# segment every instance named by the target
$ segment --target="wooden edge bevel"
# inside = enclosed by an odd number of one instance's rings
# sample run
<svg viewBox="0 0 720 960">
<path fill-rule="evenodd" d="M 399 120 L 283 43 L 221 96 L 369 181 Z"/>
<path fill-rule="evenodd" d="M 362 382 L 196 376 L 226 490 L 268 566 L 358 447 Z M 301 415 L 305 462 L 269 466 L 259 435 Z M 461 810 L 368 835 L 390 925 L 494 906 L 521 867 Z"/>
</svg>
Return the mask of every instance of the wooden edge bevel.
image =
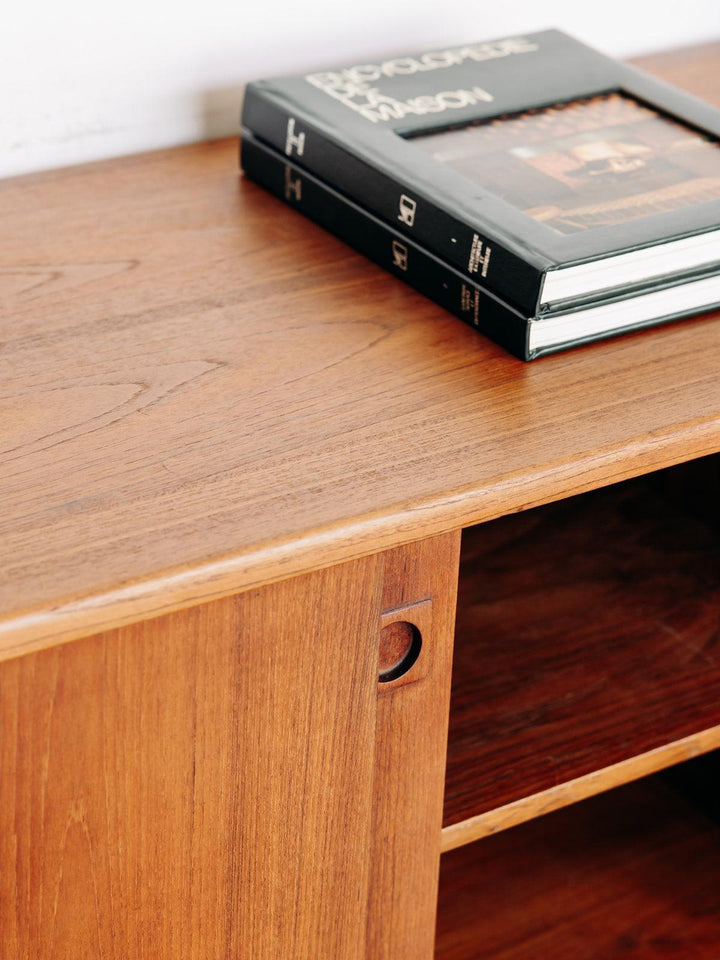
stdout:
<svg viewBox="0 0 720 960">
<path fill-rule="evenodd" d="M 281 543 L 259 545 L 238 553 L 187 563 L 126 584 L 99 589 L 91 594 L 51 602 L 39 597 L 37 606 L 0 618 L 0 661 L 126 625 L 153 618 L 351 560 L 517 512 L 717 452 L 720 447 L 720 423 L 710 420 L 690 423 L 668 435 L 650 435 L 631 445 L 589 454 L 583 458 L 529 474 L 501 476 L 491 487 L 462 489 L 437 498 L 430 498 L 303 534 Z"/>
</svg>

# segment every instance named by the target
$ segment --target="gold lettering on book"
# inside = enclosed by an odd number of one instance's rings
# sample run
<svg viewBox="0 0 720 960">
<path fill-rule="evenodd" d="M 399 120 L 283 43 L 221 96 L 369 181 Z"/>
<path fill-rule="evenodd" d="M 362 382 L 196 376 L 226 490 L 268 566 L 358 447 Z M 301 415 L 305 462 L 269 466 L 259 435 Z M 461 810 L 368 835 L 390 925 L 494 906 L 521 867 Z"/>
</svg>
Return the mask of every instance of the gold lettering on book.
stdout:
<svg viewBox="0 0 720 960">
<path fill-rule="evenodd" d="M 299 176 L 293 178 L 293 173 L 290 166 L 286 164 L 285 171 L 285 198 L 287 201 L 294 200 L 299 202 L 302 197 L 302 182 Z"/>
<path fill-rule="evenodd" d="M 473 324 L 478 327 L 479 319 L 479 291 L 475 288 L 471 288 L 466 284 L 463 283 L 461 290 L 461 308 L 463 312 L 467 312 L 471 311 L 473 316 Z"/>
<path fill-rule="evenodd" d="M 484 245 L 479 236 L 475 233 L 473 237 L 468 264 L 468 271 L 471 273 L 477 273 L 479 269 L 483 278 L 487 275 L 492 248 L 488 245 Z"/>
<path fill-rule="evenodd" d="M 402 193 L 399 202 L 399 211 L 397 219 L 404 223 L 407 227 L 412 227 L 414 223 L 417 206 L 417 202 L 413 199 Z"/>
<path fill-rule="evenodd" d="M 402 101 L 386 95 L 375 84 L 389 78 L 428 72 L 460 65 L 468 61 L 481 62 L 513 55 L 528 54 L 539 50 L 539 45 L 523 37 L 514 37 L 493 42 L 424 53 L 416 57 L 397 58 L 376 64 L 362 64 L 340 70 L 311 74 L 304 77 L 308 82 L 374 123 L 403 118 L 409 114 L 422 115 L 457 109 L 495 100 L 493 95 L 481 87 L 446 90 L 419 96 Z"/>
<path fill-rule="evenodd" d="M 393 240 L 392 245 L 393 265 L 403 271 L 407 271 L 408 267 L 408 248 L 398 240 Z"/>
<path fill-rule="evenodd" d="M 287 127 L 285 151 L 286 155 L 291 156 L 294 148 L 296 152 L 297 156 L 302 156 L 304 152 L 305 142 L 305 132 L 300 132 L 296 133 L 295 128 L 296 120 L 292 117 L 288 119 Z"/>
</svg>

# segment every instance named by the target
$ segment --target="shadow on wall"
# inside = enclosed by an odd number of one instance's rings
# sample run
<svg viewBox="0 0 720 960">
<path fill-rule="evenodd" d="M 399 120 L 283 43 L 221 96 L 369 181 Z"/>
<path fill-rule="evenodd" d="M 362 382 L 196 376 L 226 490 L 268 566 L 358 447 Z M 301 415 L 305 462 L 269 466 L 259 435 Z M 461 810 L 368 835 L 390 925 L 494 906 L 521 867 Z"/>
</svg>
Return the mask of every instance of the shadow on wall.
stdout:
<svg viewBox="0 0 720 960">
<path fill-rule="evenodd" d="M 199 94 L 198 112 L 200 119 L 201 130 L 198 139 L 209 140 L 238 135 L 240 131 L 240 120 L 245 88 L 243 84 L 237 86 L 207 90 Z"/>
</svg>

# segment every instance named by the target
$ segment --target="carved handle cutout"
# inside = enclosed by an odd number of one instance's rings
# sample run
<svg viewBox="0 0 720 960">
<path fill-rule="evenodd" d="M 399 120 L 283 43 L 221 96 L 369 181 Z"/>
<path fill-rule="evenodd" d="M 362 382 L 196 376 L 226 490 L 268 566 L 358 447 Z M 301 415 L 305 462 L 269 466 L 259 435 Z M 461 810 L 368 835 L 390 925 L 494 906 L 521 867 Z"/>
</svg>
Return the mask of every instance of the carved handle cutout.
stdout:
<svg viewBox="0 0 720 960">
<path fill-rule="evenodd" d="M 426 599 L 402 606 L 381 614 L 379 647 L 378 678 L 379 682 L 385 690 L 421 679 L 427 674 L 431 652 L 432 599 Z"/>
<path fill-rule="evenodd" d="M 397 679 L 407 673 L 417 660 L 422 647 L 422 637 L 418 627 L 407 621 L 399 620 L 386 625 L 381 631 L 379 657 L 379 682 L 384 683 Z"/>
</svg>

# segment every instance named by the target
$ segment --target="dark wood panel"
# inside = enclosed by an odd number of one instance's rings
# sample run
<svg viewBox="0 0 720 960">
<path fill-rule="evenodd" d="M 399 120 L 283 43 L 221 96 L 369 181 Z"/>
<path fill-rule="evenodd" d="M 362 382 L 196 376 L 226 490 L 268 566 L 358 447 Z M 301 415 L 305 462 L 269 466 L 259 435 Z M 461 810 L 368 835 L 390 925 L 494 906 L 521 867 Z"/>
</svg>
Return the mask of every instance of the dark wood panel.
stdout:
<svg viewBox="0 0 720 960">
<path fill-rule="evenodd" d="M 406 543 L 720 449 L 720 341 L 717 318 L 696 318 L 524 365 L 239 175 L 236 141 L 223 141 L 19 178 L 1 183 L 0 288 L 6 299 L 0 317 L 2 396 L 0 400 L 0 539 L 4 553 L 0 587 L 0 656 L 7 657 Z M 718 47 L 650 62 L 702 95 L 718 97 Z"/>
<path fill-rule="evenodd" d="M 716 960 L 720 951 L 720 825 L 655 776 L 444 855 L 442 859 L 436 960 L 660 960 Z"/>
<path fill-rule="evenodd" d="M 682 471 L 632 481 L 465 531 L 462 550 L 444 824 L 451 825 L 720 724 L 720 529 L 697 514 L 697 498 L 691 498 L 692 511 L 684 508 L 691 489 Z M 707 475 L 717 477 L 715 462 L 706 461 Z"/>
</svg>

